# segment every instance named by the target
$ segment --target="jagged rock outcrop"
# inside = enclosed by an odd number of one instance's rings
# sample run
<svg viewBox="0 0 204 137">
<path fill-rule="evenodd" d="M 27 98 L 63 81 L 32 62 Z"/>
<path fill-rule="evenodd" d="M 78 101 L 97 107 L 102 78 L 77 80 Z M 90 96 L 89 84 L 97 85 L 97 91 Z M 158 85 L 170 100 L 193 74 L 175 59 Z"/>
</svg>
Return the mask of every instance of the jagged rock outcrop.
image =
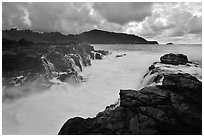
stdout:
<svg viewBox="0 0 204 137">
<path fill-rule="evenodd" d="M 164 69 L 160 66 L 158 70 L 158 62 L 149 67 L 149 71 L 156 75 L 150 83 L 151 87 L 146 85 L 140 90 L 120 90 L 120 98 L 119 103 L 107 107 L 104 111 L 99 113 L 93 118 L 89 118 L 85 119 L 80 117 L 71 118 L 63 125 L 59 132 L 59 135 L 71 135 L 98 134 L 102 135 L 106 134 L 121 135 L 128 135 L 130 134 L 141 135 L 145 134 L 150 135 L 158 134 L 167 135 L 172 135 L 176 134 L 181 135 L 191 135 L 202 134 L 202 84 L 201 80 L 199 80 L 192 74 L 185 73 L 185 71 L 177 71 L 177 69 L 173 68 L 170 71 L 165 69 L 173 66 L 164 67 Z M 193 67 L 188 65 L 181 65 L 184 67 Z M 151 84 L 156 81 L 160 81 L 155 84 Z M 146 74 L 144 78 L 149 78 Z M 170 64 L 163 64 L 166 65 L 172 65 Z"/>
<path fill-rule="evenodd" d="M 75 83 L 84 81 L 83 77 L 78 73 L 83 71 L 83 66 L 91 66 L 91 60 L 90 55 L 93 50 L 94 52 L 94 47 L 88 44 L 79 44 L 72 42 L 66 45 L 42 45 L 33 43 L 25 40 L 21 40 L 17 41 L 3 39 L 2 48 L 2 62 L 3 72 L 2 70 L 3 78 L 3 90 L 4 94 L 3 98 L 14 98 L 17 96 L 14 94 L 7 93 L 16 89 L 23 90 L 25 89 L 20 89 L 27 83 L 31 83 L 35 81 L 41 81 L 34 87 L 30 86 L 30 88 L 34 88 L 41 87 L 48 88 L 55 83 L 51 80 L 54 78 L 59 80 L 62 82 L 70 82 Z M 30 92 L 31 89 L 28 87 L 25 94 Z"/>
<path fill-rule="evenodd" d="M 178 55 L 174 54 L 170 53 L 172 54 L 166 54 L 160 58 L 161 60 L 161 62 L 154 62 L 149 68 L 148 72 L 146 73 L 141 81 L 140 89 L 141 88 L 145 87 L 143 86 L 153 85 L 157 85 L 161 84 L 162 81 L 164 77 L 165 76 L 169 74 L 187 73 L 195 77 L 199 80 L 201 81 L 202 77 L 202 67 L 198 64 L 194 62 L 191 62 L 187 60 L 187 63 L 184 64 L 184 61 L 183 63 L 179 65 L 175 65 L 175 60 L 173 57 L 172 62 L 170 59 L 172 58 L 168 58 L 168 63 L 164 62 L 162 62 L 162 58 L 165 58 L 170 55 L 174 57 Z M 179 56 L 186 58 L 188 57 L 185 55 L 180 54 Z M 178 60 L 183 60 L 181 59 L 177 59 L 180 57 L 175 57 L 177 58 L 176 63 L 177 61 Z"/>
<path fill-rule="evenodd" d="M 3 77 L 7 79 L 10 78 L 17 77 L 22 75 L 24 76 L 29 73 L 32 73 L 34 76 L 37 72 L 39 74 L 43 74 L 45 69 L 44 68 L 41 57 L 44 55 L 49 62 L 55 67 L 55 71 L 58 72 L 64 72 L 68 70 L 66 69 L 71 69 L 71 63 L 70 65 L 71 60 L 73 60 L 75 64 L 79 69 L 81 71 L 83 70 L 83 66 L 87 66 L 91 65 L 90 55 L 93 50 L 94 52 L 94 47 L 88 44 L 79 44 L 72 42 L 66 45 L 41 45 L 30 42 L 25 40 L 21 40 L 17 41 L 3 39 L 2 51 L 3 65 Z M 102 51 L 105 56 L 106 51 Z M 68 54 L 68 58 L 64 56 Z M 96 51 L 99 52 L 101 51 Z"/>
<path fill-rule="evenodd" d="M 110 52 L 109 51 L 101 50 L 95 50 L 93 51 L 101 54 L 104 56 L 110 54 Z"/>
<path fill-rule="evenodd" d="M 7 80 L 3 82 L 6 86 L 8 83 L 9 79 L 16 77 L 21 76 L 28 78 L 28 75 L 31 75 L 32 78 L 34 74 L 43 75 L 45 71 L 46 72 L 44 68 L 46 63 L 48 66 L 49 64 L 54 66 L 50 68 L 54 68 L 56 69 L 51 71 L 61 72 L 64 72 L 71 68 L 71 61 L 69 60 L 73 60 L 75 64 L 79 67 L 80 71 L 82 71 L 82 66 L 86 66 L 91 65 L 90 54 L 93 49 L 94 51 L 93 46 L 92 46 L 88 44 L 81 44 L 81 45 L 74 43 L 69 43 L 71 44 L 65 46 L 61 45 L 57 46 L 47 45 L 40 45 L 29 42 L 25 40 L 13 41 L 4 39 L 3 42 L 2 59 L 3 65 L 2 63 L 3 69 L 3 77 Z M 45 55 L 46 59 L 44 65 L 42 62 L 41 56 Z M 65 59 L 65 55 L 69 55 L 70 59 L 66 58 Z"/>
<path fill-rule="evenodd" d="M 100 59 L 98 60 L 103 59 L 103 57 L 111 53 L 108 52 L 110 51 L 97 50 L 93 50 L 95 51 L 91 51 L 90 55 L 91 59 Z"/>
</svg>

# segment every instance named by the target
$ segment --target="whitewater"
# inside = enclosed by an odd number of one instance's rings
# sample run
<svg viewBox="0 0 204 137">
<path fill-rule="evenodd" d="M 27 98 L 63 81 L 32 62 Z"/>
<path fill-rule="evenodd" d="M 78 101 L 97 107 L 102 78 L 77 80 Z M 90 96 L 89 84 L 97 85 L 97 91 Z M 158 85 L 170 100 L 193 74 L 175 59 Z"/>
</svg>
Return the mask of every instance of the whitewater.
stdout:
<svg viewBox="0 0 204 137">
<path fill-rule="evenodd" d="M 154 62 L 159 60 L 162 55 L 171 51 L 182 53 L 190 56 L 189 60 L 196 60 L 198 61 L 202 59 L 201 46 L 197 47 L 193 47 L 183 50 L 183 48 L 176 50 L 172 48 L 164 50 L 159 47 L 156 48 L 157 50 L 150 48 L 147 50 L 134 48 L 124 49 L 117 48 L 117 50 L 111 48 L 112 54 L 106 56 L 101 60 L 93 60 L 91 67 L 84 67 L 83 72 L 79 73 L 87 80 L 75 86 L 71 85 L 68 83 L 62 83 L 54 85 L 49 89 L 42 92 L 37 92 L 30 95 L 15 100 L 2 103 L 2 130 L 3 134 L 34 134 L 40 135 L 57 134 L 67 119 L 74 117 L 81 117 L 85 118 L 90 117 L 94 117 L 98 113 L 104 110 L 106 106 L 116 103 L 119 97 L 119 93 L 120 89 L 138 89 L 144 74 L 148 71 L 148 67 Z M 118 55 L 125 53 L 127 55 L 117 58 L 114 56 Z M 110 49 L 108 45 L 105 49 L 106 50 Z M 102 49 L 99 45 L 98 49 Z"/>
</svg>

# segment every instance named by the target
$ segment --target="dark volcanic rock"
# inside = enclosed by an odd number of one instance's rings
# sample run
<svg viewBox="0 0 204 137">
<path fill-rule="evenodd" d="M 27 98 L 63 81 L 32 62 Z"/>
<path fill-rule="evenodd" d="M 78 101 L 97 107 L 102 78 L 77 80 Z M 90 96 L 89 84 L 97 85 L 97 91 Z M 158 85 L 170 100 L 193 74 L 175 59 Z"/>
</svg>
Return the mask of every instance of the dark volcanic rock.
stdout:
<svg viewBox="0 0 204 137">
<path fill-rule="evenodd" d="M 94 50 L 94 52 L 97 52 L 102 54 L 103 55 L 108 55 L 109 53 L 109 51 L 99 50 Z"/>
<path fill-rule="evenodd" d="M 41 59 L 42 55 L 45 55 L 50 62 L 54 65 L 57 72 L 60 72 L 67 71 L 67 69 L 71 69 L 71 64 L 63 57 L 68 54 L 69 54 L 74 61 L 75 63 L 80 69 L 82 72 L 82 66 L 80 63 L 80 58 L 83 62 L 83 65 L 86 66 L 91 64 L 91 62 L 89 58 L 88 57 L 91 51 L 94 50 L 92 45 L 86 44 L 78 44 L 73 42 L 67 45 L 59 45 L 55 46 L 51 45 L 43 45 L 35 44 L 31 42 L 24 40 L 15 41 L 4 39 L 3 38 L 2 53 L 2 58 L 3 76 L 4 78 L 13 77 L 21 75 L 24 75 L 28 73 L 34 73 L 32 74 L 38 73 L 43 74 L 44 72 L 44 68 Z"/>
<path fill-rule="evenodd" d="M 66 69 L 71 69 L 71 63 L 67 62 L 66 59 L 65 59 L 63 54 L 62 53 L 53 51 L 54 52 L 52 52 L 47 55 L 47 59 L 50 60 L 51 64 L 52 62 L 53 64 L 54 65 L 57 72 L 65 72 L 68 70 Z"/>
<path fill-rule="evenodd" d="M 197 78 L 197 79 L 201 81 L 202 79 L 202 66 L 198 65 L 198 64 L 193 62 L 189 62 L 184 65 L 180 65 L 164 64 L 160 62 L 154 62 L 149 68 L 149 69 L 144 75 L 142 80 L 141 81 L 140 88 L 145 87 L 143 86 L 154 85 L 162 84 L 162 83 L 164 76 L 168 76 L 170 74 L 174 74 L 176 75 L 172 77 L 175 77 L 178 81 L 179 77 L 179 73 L 187 75 L 188 72 L 189 76 L 193 76 Z"/>
<path fill-rule="evenodd" d="M 127 54 L 123 53 L 125 54 L 120 54 L 115 56 L 116 58 L 125 56 Z"/>
<path fill-rule="evenodd" d="M 199 91 L 202 91 L 202 84 L 198 79 L 194 77 L 189 74 L 185 73 L 186 74 L 177 73 L 179 74 L 164 75 L 164 79 L 162 83 L 162 86 L 166 89 L 171 89 L 173 93 L 175 91 L 179 94 L 180 94 L 185 97 L 190 99 L 190 100 L 198 103 L 202 103 L 202 92 Z"/>
<path fill-rule="evenodd" d="M 102 59 L 103 57 L 104 56 L 100 53 L 96 53 L 95 56 L 96 59 Z"/>
<path fill-rule="evenodd" d="M 161 63 L 168 64 L 177 65 L 181 64 L 182 65 L 186 65 L 184 64 L 188 63 L 188 59 L 186 55 L 181 54 L 177 54 L 169 53 L 171 54 L 166 54 L 160 58 Z"/>
<path fill-rule="evenodd" d="M 92 60 L 97 59 L 102 59 L 103 57 L 104 56 L 109 54 L 109 52 L 108 51 L 98 50 L 93 50 L 95 51 L 91 51 L 90 55 L 91 59 L 94 59 Z"/>
<path fill-rule="evenodd" d="M 166 75 L 163 81 L 163 85 L 154 87 L 146 87 L 141 90 L 136 92 L 132 90 L 124 90 L 120 92 L 121 106 L 127 107 L 136 112 L 142 113 L 142 114 L 154 119 L 154 123 L 155 121 L 159 127 L 160 134 L 201 134 L 202 124 L 202 83 L 194 77 L 187 74 L 171 74 L 167 76 Z"/>
<path fill-rule="evenodd" d="M 77 117 L 72 119 L 71 119 L 65 123 L 65 124 L 64 128 L 61 129 L 59 133 L 59 135 L 63 135 L 64 134 L 68 131 L 70 132 L 70 135 L 79 134 L 77 135 L 84 134 L 89 134 L 89 130 L 95 128 L 97 128 L 99 124 L 95 119 L 89 119 L 91 118 L 85 119 L 78 117 Z"/>
<path fill-rule="evenodd" d="M 3 39 L 2 44 L 2 70 L 3 100 L 21 97 L 30 93 L 34 89 L 40 91 L 49 88 L 54 84 L 58 84 L 61 82 L 54 80 L 57 79 L 63 82 L 67 82 L 71 84 L 75 84 L 80 82 L 84 82 L 83 76 L 78 75 L 78 71 L 82 71 L 83 66 L 87 66 L 91 65 L 90 54 L 94 51 L 94 47 L 89 44 L 80 44 L 73 42 L 67 43 L 66 45 L 58 44 L 38 44 L 22 39 L 17 41 L 13 40 Z M 108 52 L 100 50 L 98 53 L 101 56 L 106 54 Z M 26 86 L 31 84 L 33 86 Z M 23 91 L 23 94 L 20 92 Z"/>
<path fill-rule="evenodd" d="M 159 65 L 155 63 L 149 67 L 150 72 L 156 69 L 161 75 L 156 76 L 156 79 L 160 79 L 158 81 L 162 78 L 162 83 L 158 85 L 151 86 L 142 88 L 141 90 L 120 90 L 120 103 L 106 107 L 106 109 L 102 112 L 98 113 L 96 117 L 84 119 L 79 117 L 70 119 L 64 124 L 59 133 L 60 135 L 79 134 L 98 134 L 102 135 L 107 134 L 131 135 L 129 134 L 141 135 L 145 134 L 150 135 L 160 134 L 165 135 L 193 135 L 202 134 L 202 82 L 195 77 L 189 74 L 185 73 L 174 73 L 172 70 L 165 73 L 162 69 L 158 69 L 153 65 Z M 184 59 L 178 59 L 180 64 L 180 60 L 186 60 Z M 185 56 L 180 56 L 178 57 L 185 58 Z"/>
</svg>

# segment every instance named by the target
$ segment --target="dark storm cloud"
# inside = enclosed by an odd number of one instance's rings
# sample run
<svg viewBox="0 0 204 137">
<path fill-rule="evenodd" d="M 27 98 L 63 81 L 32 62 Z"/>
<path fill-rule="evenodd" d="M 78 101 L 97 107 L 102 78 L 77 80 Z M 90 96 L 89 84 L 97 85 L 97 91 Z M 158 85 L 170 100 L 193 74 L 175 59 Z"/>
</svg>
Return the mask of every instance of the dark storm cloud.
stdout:
<svg viewBox="0 0 204 137">
<path fill-rule="evenodd" d="M 56 31 L 60 32 L 64 34 L 75 34 L 94 29 L 100 29 L 109 31 L 120 32 L 124 32 L 134 34 L 141 36 L 145 38 L 160 39 L 166 40 L 171 38 L 175 39 L 177 38 L 186 41 L 188 37 L 189 40 L 196 39 L 201 40 L 202 36 L 202 3 L 197 2 L 177 3 L 148 3 L 136 2 L 132 3 L 128 2 L 120 3 L 122 2 L 112 3 L 105 2 L 103 3 L 83 3 L 66 2 L 52 3 L 53 2 L 40 3 L 32 2 L 34 3 L 11 2 L 7 3 L 3 1 L 2 8 L 2 29 L 9 29 L 12 27 L 16 27 L 20 29 L 30 29 L 36 31 L 42 31 L 47 32 Z"/>
<path fill-rule="evenodd" d="M 106 3 L 94 3 L 93 6 L 94 10 L 95 10 L 109 22 L 117 23 L 123 25 L 129 22 L 133 21 L 137 21 L 139 22 L 143 20 L 148 16 L 151 16 L 152 11 L 152 7 L 153 3 L 149 3 L 143 2 L 145 3 L 139 2 L 132 3 L 128 2 L 110 2 Z"/>
</svg>

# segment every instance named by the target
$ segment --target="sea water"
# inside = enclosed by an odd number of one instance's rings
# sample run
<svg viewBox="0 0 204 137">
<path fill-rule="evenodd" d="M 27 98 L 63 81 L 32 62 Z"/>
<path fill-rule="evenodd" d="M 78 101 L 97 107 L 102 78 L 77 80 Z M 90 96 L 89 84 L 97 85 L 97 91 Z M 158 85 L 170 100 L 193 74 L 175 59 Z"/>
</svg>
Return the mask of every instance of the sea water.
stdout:
<svg viewBox="0 0 204 137">
<path fill-rule="evenodd" d="M 7 101 L 2 104 L 2 130 L 3 134 L 48 134 L 57 134 L 66 120 L 73 117 L 81 117 L 85 118 L 90 117 L 94 117 L 99 112 L 104 110 L 106 106 L 113 104 L 118 101 L 120 89 L 138 89 L 143 76 L 148 70 L 148 68 L 153 62 L 158 61 L 160 57 L 166 53 L 179 53 L 186 54 L 191 61 L 195 61 L 201 64 L 202 62 L 202 45 L 121 45 L 115 44 L 113 45 L 93 45 L 95 49 L 108 50 L 113 53 L 107 56 L 106 56 L 101 60 L 93 60 L 91 67 L 84 67 L 82 74 L 85 78 L 87 82 L 83 82 L 76 86 L 71 85 L 68 83 L 62 83 L 51 87 L 43 92 L 37 92 L 11 101 Z M 117 58 L 116 55 L 124 55 L 122 54 L 127 54 Z"/>
</svg>

